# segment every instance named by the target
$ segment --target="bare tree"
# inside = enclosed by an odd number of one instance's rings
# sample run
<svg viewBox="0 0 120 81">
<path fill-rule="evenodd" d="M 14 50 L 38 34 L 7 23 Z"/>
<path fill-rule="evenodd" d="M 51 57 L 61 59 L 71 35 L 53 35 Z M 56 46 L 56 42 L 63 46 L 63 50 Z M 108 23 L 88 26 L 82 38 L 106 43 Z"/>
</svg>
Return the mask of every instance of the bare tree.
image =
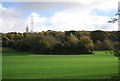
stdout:
<svg viewBox="0 0 120 81">
<path fill-rule="evenodd" d="M 120 29 L 119 31 L 120 25 L 120 1 L 118 4 L 118 10 L 117 15 L 116 13 L 114 18 L 110 18 L 112 19 L 106 22 L 110 23 L 115 24 L 113 23 L 118 22 L 118 34 L 120 33 Z M 118 39 L 117 42 L 114 47 L 114 49 L 111 53 L 115 56 L 119 58 L 117 59 L 120 59 L 120 41 Z M 118 36 L 119 36 L 120 35 L 118 35 Z"/>
</svg>

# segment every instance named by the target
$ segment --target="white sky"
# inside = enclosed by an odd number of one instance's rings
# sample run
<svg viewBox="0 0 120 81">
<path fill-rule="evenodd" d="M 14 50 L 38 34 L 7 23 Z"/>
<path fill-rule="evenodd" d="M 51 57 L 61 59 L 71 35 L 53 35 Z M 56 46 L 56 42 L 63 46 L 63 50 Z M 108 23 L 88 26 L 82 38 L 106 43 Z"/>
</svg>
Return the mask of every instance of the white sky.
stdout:
<svg viewBox="0 0 120 81">
<path fill-rule="evenodd" d="M 20 6 L 18 2 L 17 5 L 13 5 L 12 3 L 8 3 L 5 5 L 0 4 L 0 9 L 2 12 L 2 16 L 0 16 L 0 21 L 1 19 L 0 26 L 0 32 L 21 32 L 25 32 L 25 28 L 27 24 L 30 30 L 31 26 L 31 23 L 30 25 L 31 19 L 31 15 L 35 16 L 34 17 L 33 19 L 34 25 L 34 31 L 40 32 L 41 31 L 54 30 L 58 31 L 73 30 L 111 30 L 118 30 L 118 24 L 116 23 L 112 24 L 108 24 L 107 21 L 110 20 L 111 17 L 115 15 L 113 14 L 116 13 L 118 5 L 118 0 L 81 0 L 77 0 L 77 3 L 73 2 L 65 3 L 67 2 L 62 3 L 56 2 L 50 2 L 44 3 L 46 2 L 42 2 L 32 3 L 34 2 L 28 3 L 20 3 Z"/>
</svg>

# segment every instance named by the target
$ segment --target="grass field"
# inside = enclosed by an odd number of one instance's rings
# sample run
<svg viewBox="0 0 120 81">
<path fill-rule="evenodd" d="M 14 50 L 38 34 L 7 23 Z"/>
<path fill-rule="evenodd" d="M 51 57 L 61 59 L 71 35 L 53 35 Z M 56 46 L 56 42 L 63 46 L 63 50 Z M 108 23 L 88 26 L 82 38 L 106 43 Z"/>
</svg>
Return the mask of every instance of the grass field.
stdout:
<svg viewBox="0 0 120 81">
<path fill-rule="evenodd" d="M 3 79 L 95 79 L 106 78 L 110 78 L 114 76 L 117 76 L 118 64 L 117 58 L 109 54 L 106 54 L 105 51 L 98 51 L 93 55 L 34 55 L 28 52 L 21 52 L 9 49 L 4 49 L 3 52 L 3 76 L 2 74 Z"/>
</svg>

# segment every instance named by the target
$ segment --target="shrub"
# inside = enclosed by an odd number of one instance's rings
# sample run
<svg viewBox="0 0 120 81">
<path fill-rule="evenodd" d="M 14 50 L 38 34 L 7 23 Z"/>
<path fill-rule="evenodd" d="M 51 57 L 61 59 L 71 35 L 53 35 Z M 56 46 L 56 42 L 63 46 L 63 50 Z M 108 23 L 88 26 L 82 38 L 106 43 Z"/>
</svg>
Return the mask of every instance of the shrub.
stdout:
<svg viewBox="0 0 120 81">
<path fill-rule="evenodd" d="M 101 41 L 97 41 L 94 45 L 94 49 L 96 50 L 100 50 L 98 51 L 102 50 L 102 42 Z"/>
<path fill-rule="evenodd" d="M 94 49 L 94 45 L 92 40 L 87 36 L 83 36 L 85 37 L 81 37 L 80 42 L 79 40 L 78 46 L 80 50 L 80 52 L 85 53 L 92 53 Z"/>
<path fill-rule="evenodd" d="M 106 33 L 106 32 L 99 30 L 95 31 L 92 31 L 90 34 L 90 36 L 94 43 L 98 42 L 96 41 L 101 41 L 102 42 L 107 38 Z"/>
<path fill-rule="evenodd" d="M 104 42 L 102 44 L 103 50 L 112 50 L 113 48 L 113 43 L 109 40 L 104 40 Z"/>
<path fill-rule="evenodd" d="M 113 48 L 113 43 L 109 40 L 104 40 L 103 42 L 99 41 L 98 40 L 95 44 L 95 50 L 112 50 Z"/>
</svg>

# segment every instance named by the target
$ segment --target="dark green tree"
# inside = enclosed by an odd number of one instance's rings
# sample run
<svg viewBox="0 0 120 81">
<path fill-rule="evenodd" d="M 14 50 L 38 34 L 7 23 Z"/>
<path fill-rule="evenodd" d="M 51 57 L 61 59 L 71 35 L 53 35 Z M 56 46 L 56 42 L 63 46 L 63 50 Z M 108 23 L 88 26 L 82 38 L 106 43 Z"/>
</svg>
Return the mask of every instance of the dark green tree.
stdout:
<svg viewBox="0 0 120 81">
<path fill-rule="evenodd" d="M 90 36 L 94 43 L 96 43 L 99 39 L 99 41 L 103 42 L 107 37 L 105 32 L 100 30 L 96 30 L 98 31 L 92 31 L 90 34 Z"/>
</svg>

